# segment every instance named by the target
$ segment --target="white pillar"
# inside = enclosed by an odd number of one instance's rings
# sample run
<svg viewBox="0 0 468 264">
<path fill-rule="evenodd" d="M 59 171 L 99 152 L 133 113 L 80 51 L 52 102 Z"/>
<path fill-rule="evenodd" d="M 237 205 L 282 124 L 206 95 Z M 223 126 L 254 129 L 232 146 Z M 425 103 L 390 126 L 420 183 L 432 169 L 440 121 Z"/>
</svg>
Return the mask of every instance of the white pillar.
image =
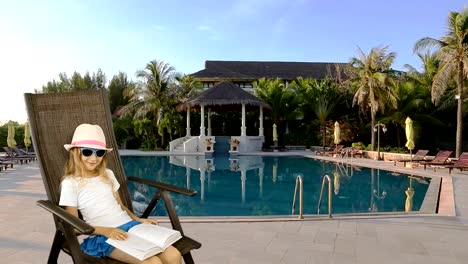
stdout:
<svg viewBox="0 0 468 264">
<path fill-rule="evenodd" d="M 191 136 L 190 121 L 190 107 L 188 107 L 187 110 L 187 120 L 186 135 L 187 137 Z"/>
<path fill-rule="evenodd" d="M 206 170 L 202 169 L 200 171 L 200 187 L 201 193 L 200 198 L 201 196 L 201 201 L 204 201 L 204 187 L 205 175 L 205 171 Z"/>
<path fill-rule="evenodd" d="M 204 105 L 201 105 L 201 121 L 200 132 L 200 136 L 205 136 L 205 132 L 204 117 Z"/>
<path fill-rule="evenodd" d="M 246 181 L 246 171 L 247 170 L 243 169 L 241 171 L 241 180 L 242 196 L 242 203 L 245 203 L 245 197 Z"/>
<path fill-rule="evenodd" d="M 259 168 L 259 195 L 261 199 L 263 196 L 263 184 L 264 172 L 264 168 L 263 166 Z"/>
<path fill-rule="evenodd" d="M 263 120 L 263 108 L 264 107 L 260 106 L 260 110 L 259 123 L 259 136 L 264 136 Z"/>
<path fill-rule="evenodd" d="M 190 178 L 191 172 L 189 167 L 186 167 L 186 188 L 189 189 L 190 189 Z"/>
<path fill-rule="evenodd" d="M 209 107 L 208 112 L 208 130 L 207 132 L 208 136 L 211 136 L 211 110 Z"/>
<path fill-rule="evenodd" d="M 241 132 L 241 136 L 246 136 L 246 119 L 245 108 L 245 104 L 242 104 L 242 121 Z"/>
</svg>

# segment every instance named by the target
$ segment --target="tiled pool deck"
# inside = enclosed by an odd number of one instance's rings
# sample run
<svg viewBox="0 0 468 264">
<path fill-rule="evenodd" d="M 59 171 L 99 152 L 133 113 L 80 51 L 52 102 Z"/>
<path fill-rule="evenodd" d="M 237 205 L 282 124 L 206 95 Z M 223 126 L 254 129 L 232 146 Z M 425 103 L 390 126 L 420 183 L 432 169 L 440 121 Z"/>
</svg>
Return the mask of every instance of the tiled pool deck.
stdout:
<svg viewBox="0 0 468 264">
<path fill-rule="evenodd" d="M 353 159 L 349 161 L 356 165 L 392 170 L 413 175 L 443 177 L 440 215 L 385 216 L 381 217 L 356 217 L 327 220 L 286 221 L 282 222 L 198 223 L 183 223 L 184 231 L 190 236 L 197 239 L 203 244 L 202 248 L 193 252 L 196 263 L 321 263 L 367 263 L 371 264 L 380 263 L 468 263 L 468 251 L 465 246 L 468 235 L 468 172 L 460 173 L 456 171 L 449 177 L 447 169 L 438 169 L 436 173 L 430 169 L 426 171 L 420 168 L 403 168 L 401 163 L 394 167 L 392 162 L 375 161 L 368 159 Z M 46 263 L 47 258 L 54 232 L 53 218 L 42 209 L 35 205 L 35 201 L 46 197 L 37 162 L 33 162 L 0 172 L 0 263 Z M 58 263 L 73 263 L 68 256 L 62 254 Z M 308 154 L 304 152 L 297 154 Z"/>
</svg>

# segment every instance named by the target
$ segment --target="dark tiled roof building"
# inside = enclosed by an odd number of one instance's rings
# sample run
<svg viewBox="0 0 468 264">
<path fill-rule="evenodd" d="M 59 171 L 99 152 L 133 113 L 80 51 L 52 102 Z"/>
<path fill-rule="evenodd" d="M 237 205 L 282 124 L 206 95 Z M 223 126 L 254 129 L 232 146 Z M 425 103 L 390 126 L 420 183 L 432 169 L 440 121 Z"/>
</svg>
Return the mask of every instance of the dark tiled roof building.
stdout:
<svg viewBox="0 0 468 264">
<path fill-rule="evenodd" d="M 252 82 L 261 78 L 280 79 L 288 82 L 300 77 L 306 78 L 323 79 L 329 76 L 336 78 L 338 74 L 343 75 L 343 69 L 350 64 L 344 63 L 314 62 L 289 62 L 267 61 L 205 61 L 205 69 L 199 71 L 190 75 L 203 83 L 204 88 L 212 87 L 216 83 L 220 81 L 229 81 L 237 84 L 243 88 L 252 88 Z"/>
</svg>

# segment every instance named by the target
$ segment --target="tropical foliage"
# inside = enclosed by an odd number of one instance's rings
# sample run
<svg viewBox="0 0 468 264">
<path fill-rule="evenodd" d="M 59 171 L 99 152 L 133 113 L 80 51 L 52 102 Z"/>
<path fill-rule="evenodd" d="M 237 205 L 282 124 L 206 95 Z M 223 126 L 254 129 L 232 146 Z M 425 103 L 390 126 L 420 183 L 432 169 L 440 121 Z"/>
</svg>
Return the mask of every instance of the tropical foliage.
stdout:
<svg viewBox="0 0 468 264">
<path fill-rule="evenodd" d="M 439 103 L 447 88 L 453 75 L 456 75 L 457 88 L 456 95 L 458 100 L 457 107 L 457 121 L 456 144 L 456 157 L 460 156 L 462 149 L 463 115 L 464 97 L 464 84 L 468 75 L 468 6 L 460 12 L 450 12 L 448 18 L 446 35 L 437 39 L 429 37 L 425 37 L 419 40 L 415 45 L 414 49 L 419 50 L 433 47 L 437 48 L 437 57 L 441 63 L 440 67 L 434 76 L 432 86 L 432 99 L 435 104 Z"/>
<path fill-rule="evenodd" d="M 396 54 L 392 52 L 387 53 L 388 47 L 376 47 L 371 49 L 370 53 L 366 54 L 359 48 L 358 57 L 351 58 L 351 63 L 356 72 L 356 76 L 352 81 L 353 88 L 356 90 L 353 100 L 353 105 L 358 105 L 363 113 L 370 112 L 371 118 L 371 144 L 375 149 L 375 138 L 374 127 L 376 123 L 376 115 L 378 111 L 384 111 L 387 106 L 396 107 L 397 98 L 395 92 L 396 83 L 394 78 L 396 73 L 390 68 L 395 58 Z"/>
</svg>

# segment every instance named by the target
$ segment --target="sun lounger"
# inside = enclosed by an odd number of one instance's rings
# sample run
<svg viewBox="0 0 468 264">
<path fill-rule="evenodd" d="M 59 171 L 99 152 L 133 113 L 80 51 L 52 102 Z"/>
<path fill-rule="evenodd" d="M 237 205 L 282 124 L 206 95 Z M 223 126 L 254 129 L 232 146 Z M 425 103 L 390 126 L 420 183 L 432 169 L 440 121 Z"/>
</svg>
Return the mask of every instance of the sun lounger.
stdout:
<svg viewBox="0 0 468 264">
<path fill-rule="evenodd" d="M 402 162 L 404 167 L 406 167 L 406 163 L 409 162 L 416 162 L 423 161 L 427 160 L 425 158 L 429 150 L 418 150 L 411 159 L 394 159 L 390 161 L 394 161 L 394 165 L 395 167 L 397 162 Z M 427 161 L 429 161 L 428 159 Z"/>
<path fill-rule="evenodd" d="M 448 160 L 453 151 L 439 151 L 432 161 L 421 161 L 418 163 L 424 166 L 424 169 L 426 169 L 426 166 L 430 165 L 431 166 L 439 166 L 450 165 L 454 163 Z M 435 167 L 434 170 L 435 172 Z"/>
<path fill-rule="evenodd" d="M 17 156 L 22 157 L 24 157 L 31 158 L 33 161 L 36 160 L 36 155 L 34 154 L 29 153 L 22 149 L 20 149 L 17 147 L 16 147 L 12 149 L 16 152 Z"/>
<path fill-rule="evenodd" d="M 333 156 L 333 155 L 337 154 L 341 154 L 342 149 L 343 151 L 344 146 L 342 145 L 337 145 L 336 147 L 331 149 L 327 151 L 317 151 L 316 154 L 321 155 Z"/>
<path fill-rule="evenodd" d="M 442 166 L 449 169 L 449 175 L 453 169 L 459 169 L 460 171 L 464 170 L 468 170 L 468 152 L 463 152 L 455 162 L 453 165 Z"/>
<path fill-rule="evenodd" d="M 33 160 L 31 159 L 33 158 L 19 155 L 16 154 L 7 147 L 3 147 L 4 152 L 5 150 L 6 156 L 2 157 L 4 158 L 12 160 L 18 160 L 22 163 L 21 164 L 24 162 L 26 163 Z"/>
</svg>

